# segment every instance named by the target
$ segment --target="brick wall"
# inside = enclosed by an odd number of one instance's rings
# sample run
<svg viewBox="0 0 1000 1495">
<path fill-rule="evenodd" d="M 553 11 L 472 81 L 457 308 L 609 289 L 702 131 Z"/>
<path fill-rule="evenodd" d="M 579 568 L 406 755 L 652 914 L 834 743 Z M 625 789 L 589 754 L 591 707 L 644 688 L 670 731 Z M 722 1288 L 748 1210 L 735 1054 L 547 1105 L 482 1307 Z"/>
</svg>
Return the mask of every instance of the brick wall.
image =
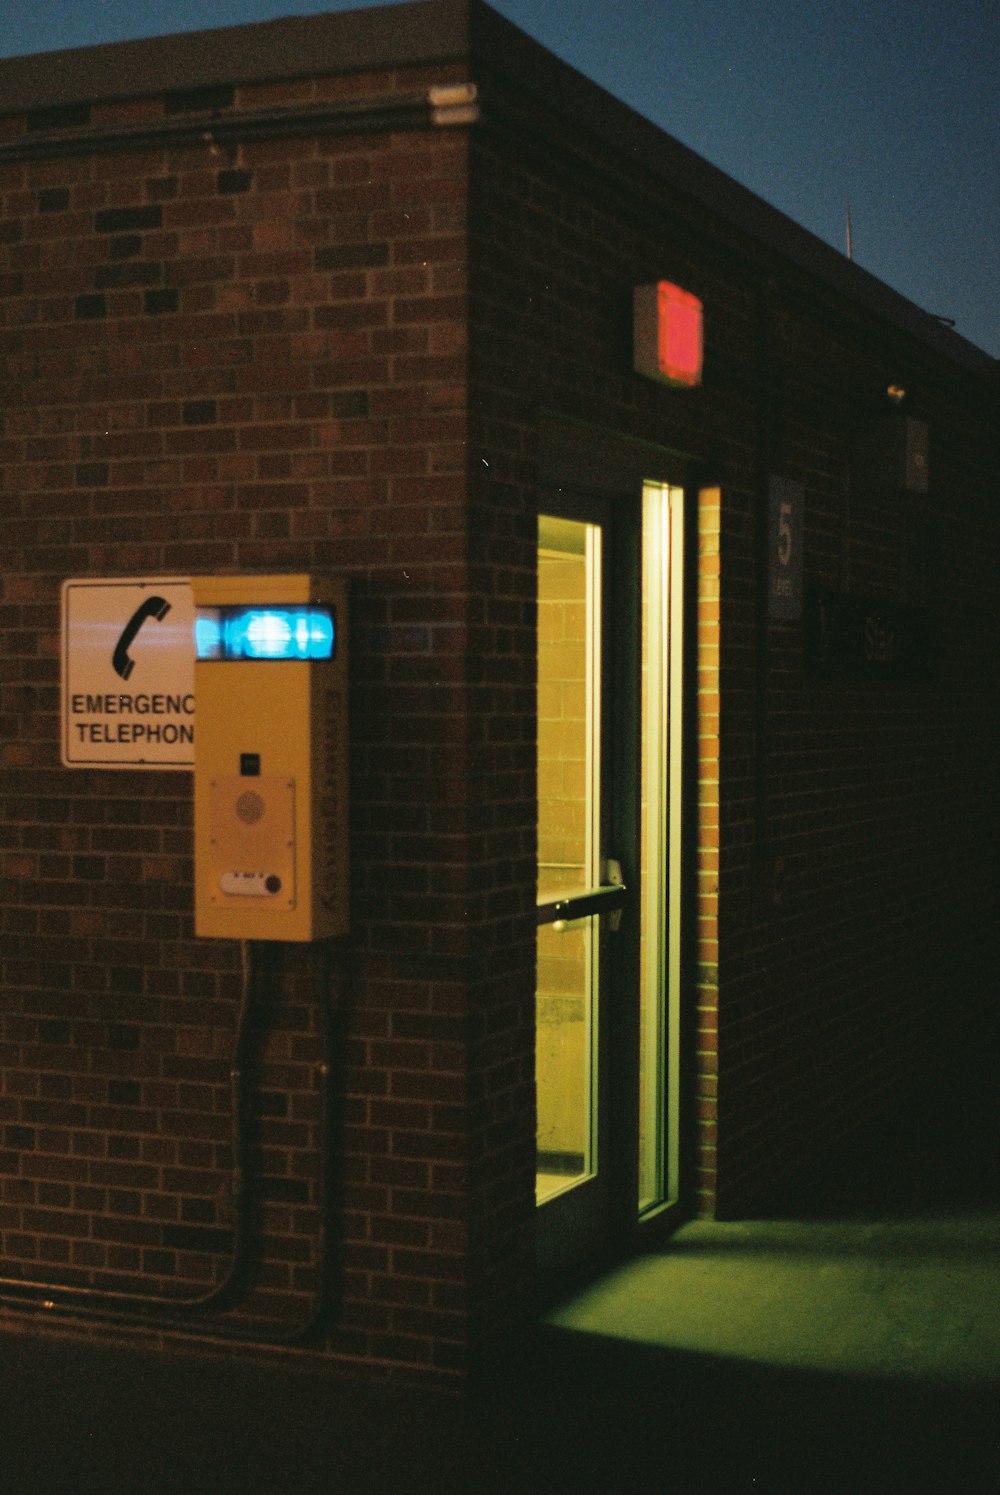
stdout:
<svg viewBox="0 0 1000 1495">
<path fill-rule="evenodd" d="M 3 121 L 0 138 L 25 148 L 0 166 L 0 327 L 1 373 L 3 898 L 0 1234 L 5 1279 L 195 1299 L 225 1279 L 234 1243 L 231 1067 L 242 983 L 239 947 L 193 939 L 190 776 L 183 773 L 71 771 L 59 766 L 58 591 L 65 577 L 334 569 L 352 582 L 353 934 L 329 953 L 285 947 L 254 1002 L 246 1048 L 250 1115 L 243 1133 L 251 1182 L 248 1262 L 238 1318 L 271 1319 L 279 1335 L 306 1321 L 315 1303 L 321 1235 L 325 1007 L 336 1028 L 329 1091 L 339 1146 L 332 1167 L 329 1348 L 338 1356 L 412 1376 L 452 1374 L 466 1362 L 468 1333 L 470 1105 L 481 1104 L 468 1044 L 498 1042 L 474 994 L 490 944 L 471 940 L 469 926 L 508 917 L 510 871 L 498 871 L 486 801 L 469 784 L 499 750 L 473 718 L 487 700 L 468 663 L 488 628 L 480 576 L 471 596 L 465 485 L 465 141 L 460 132 L 337 130 L 320 137 L 238 142 L 237 115 L 286 104 L 413 95 L 428 79 L 417 71 L 166 97 Z M 192 122 L 194 142 L 95 153 L 58 149 L 52 131 L 102 127 Z"/>
<path fill-rule="evenodd" d="M 805 357 L 807 319 L 771 310 L 775 326 L 784 320 L 770 420 L 771 469 L 804 483 L 806 498 L 805 561 L 807 584 L 922 609 L 930 640 L 926 672 L 914 681 L 825 680 L 809 665 L 801 626 L 760 622 L 757 594 L 736 587 L 727 606 L 726 577 L 752 565 L 763 499 L 760 487 L 731 497 L 723 532 L 723 866 L 721 899 L 719 1180 L 714 1209 L 728 1215 L 759 1208 L 818 1152 L 849 1135 L 877 1136 L 880 1117 L 904 1103 L 916 1082 L 934 1087 L 973 1036 L 994 1021 L 989 859 L 978 827 L 995 823 L 996 795 L 989 764 L 996 700 L 985 687 L 993 626 L 984 620 L 977 577 L 984 557 L 996 555 L 996 528 L 981 504 L 993 397 L 986 386 L 934 365 L 928 356 L 859 327 L 815 323 L 812 364 Z M 913 413 L 930 424 L 930 495 L 903 494 L 873 476 L 864 452 L 872 428 L 885 416 L 880 397 L 894 379 L 909 387 Z M 962 456 L 954 436 L 964 426 L 970 444 Z"/>
<path fill-rule="evenodd" d="M 719 771 L 720 737 L 720 543 L 721 491 L 711 487 L 698 492 L 696 547 L 696 699 L 693 712 L 697 735 L 694 781 L 687 793 L 696 801 L 695 953 L 685 966 L 694 969 L 694 1020 L 687 1023 L 685 1038 L 693 1044 L 693 1139 L 686 1165 L 695 1175 L 686 1187 L 697 1211 L 713 1213 L 717 1192 L 719 1005 L 719 970 L 720 794 Z"/>
<path fill-rule="evenodd" d="M 0 1016 L 0 1241 L 6 1298 L 51 1296 L 85 1317 L 92 1292 L 201 1298 L 224 1282 L 237 1238 L 233 1161 L 249 1176 L 246 1267 L 212 1332 L 288 1334 L 326 1308 L 319 1348 L 372 1374 L 449 1378 L 531 1306 L 534 1207 L 535 589 L 543 420 L 579 421 L 655 452 L 657 480 L 687 482 L 692 618 L 686 979 L 688 1203 L 706 1212 L 748 1209 L 827 1141 L 869 1122 L 933 1045 L 975 1032 L 989 1006 L 993 700 L 982 689 L 995 651 L 995 456 L 984 444 L 994 397 L 897 330 L 873 321 L 579 128 L 562 124 L 528 90 L 481 63 L 485 120 L 471 131 L 434 126 L 413 102 L 428 85 L 465 76 L 455 66 L 190 92 L 0 119 L 0 718 L 3 1012 Z M 352 590 L 352 934 L 329 950 L 250 951 L 245 1124 L 234 1131 L 233 1060 L 245 981 L 238 947 L 192 937 L 190 782 L 185 774 L 66 770 L 59 763 L 59 588 L 64 577 L 329 569 L 349 576 Z M 770 471 L 804 484 L 806 579 L 926 604 L 938 657 L 929 681 L 893 689 L 819 681 L 807 671 L 800 629 L 764 623 L 760 610 L 762 507 Z M 666 275 L 704 298 L 707 342 L 704 389 L 677 393 L 635 379 L 628 345 L 631 287 Z M 907 382 L 931 433 L 931 497 L 921 506 L 871 482 L 857 451 L 891 381 Z M 267 134 L 250 116 L 283 107 L 327 109 L 324 133 Z M 99 151 L 71 145 L 85 131 L 104 133 Z"/>
<path fill-rule="evenodd" d="M 499 468 L 524 505 L 545 488 L 537 441 L 543 414 L 659 446 L 648 475 L 689 484 L 691 575 L 697 617 L 689 686 L 697 688 L 687 753 L 693 904 L 687 923 L 687 1199 L 699 1211 L 724 1214 L 758 1208 L 777 1186 L 837 1138 L 876 1124 L 942 1047 L 981 1026 L 990 1010 L 990 876 L 977 824 L 996 815 L 988 742 L 996 706 L 983 692 L 996 630 L 982 610 L 998 533 L 983 492 L 996 493 L 995 457 L 987 454 L 996 401 L 985 376 L 967 375 L 896 329 L 838 300 L 762 245 L 721 234 L 704 208 L 666 191 L 580 129 L 560 129 L 531 96 L 508 87 L 501 124 L 479 139 L 473 182 L 473 471 L 484 486 Z M 762 612 L 762 537 L 770 472 L 804 485 L 806 584 L 920 605 L 938 650 L 930 678 L 912 685 L 824 683 L 808 670 L 801 624 L 768 624 Z M 705 302 L 705 384 L 699 392 L 668 392 L 631 375 L 629 340 L 631 287 L 664 276 L 696 292 Z M 932 490 L 924 501 L 875 480 L 863 454 L 893 381 L 910 388 L 910 413 L 930 423 Z"/>
</svg>

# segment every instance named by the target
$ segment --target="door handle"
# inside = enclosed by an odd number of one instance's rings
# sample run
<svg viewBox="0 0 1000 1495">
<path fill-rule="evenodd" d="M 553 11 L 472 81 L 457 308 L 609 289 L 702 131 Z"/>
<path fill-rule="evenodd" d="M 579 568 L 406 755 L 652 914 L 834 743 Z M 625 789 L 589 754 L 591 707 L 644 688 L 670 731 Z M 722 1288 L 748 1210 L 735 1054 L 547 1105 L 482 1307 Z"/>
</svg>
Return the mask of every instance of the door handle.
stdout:
<svg viewBox="0 0 1000 1495">
<path fill-rule="evenodd" d="M 549 924 L 566 928 L 573 922 L 595 915 L 609 915 L 609 930 L 616 931 L 620 925 L 621 915 L 628 891 L 623 878 L 620 863 L 615 860 L 608 860 L 605 865 L 606 881 L 599 886 L 576 893 L 539 905 L 537 912 L 538 926 Z"/>
</svg>

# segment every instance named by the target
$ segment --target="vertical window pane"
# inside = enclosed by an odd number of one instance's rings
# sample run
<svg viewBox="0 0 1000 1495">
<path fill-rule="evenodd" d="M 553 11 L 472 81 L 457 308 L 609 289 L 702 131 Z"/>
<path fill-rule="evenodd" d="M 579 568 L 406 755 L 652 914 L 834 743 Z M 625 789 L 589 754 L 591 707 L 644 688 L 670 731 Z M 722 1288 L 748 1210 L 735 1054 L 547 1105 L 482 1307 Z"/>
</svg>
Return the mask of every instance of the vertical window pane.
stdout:
<svg viewBox="0 0 1000 1495">
<path fill-rule="evenodd" d="M 538 1112 L 536 1197 L 539 1203 L 594 1174 L 595 1164 L 593 1144 L 593 1076 L 592 1019 L 595 1011 L 597 919 L 588 918 L 566 926 L 552 924 L 539 926 L 537 941 L 537 998 L 536 1063 Z"/>
<path fill-rule="evenodd" d="M 666 491 L 648 485 L 644 491 L 643 522 L 643 606 L 642 610 L 641 745 L 642 779 L 640 865 L 640 1073 L 639 1210 L 646 1209 L 663 1198 L 663 1145 L 664 969 L 663 950 L 666 930 L 665 875 L 667 695 L 665 606 L 666 570 L 668 563 Z"/>
<path fill-rule="evenodd" d="M 538 665 L 538 897 L 540 904 L 599 882 L 600 531 L 595 525 L 545 518 L 539 523 Z M 564 924 L 544 924 L 538 929 L 536 1074 L 538 1118 L 538 1202 L 592 1175 L 596 1168 L 594 1143 L 596 1120 L 597 919 L 587 918 Z"/>
<path fill-rule="evenodd" d="M 640 997 L 640 1076 L 639 1211 L 654 1208 L 675 1194 L 677 1165 L 677 1029 L 679 869 L 680 863 L 681 633 L 680 629 L 682 504 L 680 490 L 649 484 L 643 493 L 643 604 L 642 613 L 641 754 L 642 770 L 640 924 L 641 928 Z"/>
</svg>

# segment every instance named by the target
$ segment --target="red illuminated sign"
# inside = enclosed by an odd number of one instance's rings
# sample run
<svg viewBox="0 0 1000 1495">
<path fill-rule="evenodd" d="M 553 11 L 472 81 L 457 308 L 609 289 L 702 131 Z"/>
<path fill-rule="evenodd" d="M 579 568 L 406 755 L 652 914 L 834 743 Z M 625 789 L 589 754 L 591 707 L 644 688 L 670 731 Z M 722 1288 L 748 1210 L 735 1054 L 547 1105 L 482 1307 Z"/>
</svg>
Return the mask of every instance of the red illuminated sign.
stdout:
<svg viewBox="0 0 1000 1495">
<path fill-rule="evenodd" d="M 634 293 L 634 368 L 642 375 L 673 385 L 693 387 L 701 383 L 703 351 L 702 305 L 698 297 L 669 282 L 661 281 L 654 284 L 637 287 Z"/>
</svg>

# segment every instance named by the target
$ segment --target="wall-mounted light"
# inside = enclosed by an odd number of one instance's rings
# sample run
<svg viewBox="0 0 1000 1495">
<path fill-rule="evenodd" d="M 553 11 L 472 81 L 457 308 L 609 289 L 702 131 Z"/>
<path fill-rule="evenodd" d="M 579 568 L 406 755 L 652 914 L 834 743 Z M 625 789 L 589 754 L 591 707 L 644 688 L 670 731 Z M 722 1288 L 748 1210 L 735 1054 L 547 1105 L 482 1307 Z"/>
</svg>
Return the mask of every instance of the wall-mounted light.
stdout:
<svg viewBox="0 0 1000 1495">
<path fill-rule="evenodd" d="M 698 297 L 671 282 L 661 281 L 635 288 L 633 302 L 633 361 L 635 371 L 643 376 L 675 386 L 692 387 L 700 385 L 702 376 L 703 346 L 702 303 Z"/>
</svg>

